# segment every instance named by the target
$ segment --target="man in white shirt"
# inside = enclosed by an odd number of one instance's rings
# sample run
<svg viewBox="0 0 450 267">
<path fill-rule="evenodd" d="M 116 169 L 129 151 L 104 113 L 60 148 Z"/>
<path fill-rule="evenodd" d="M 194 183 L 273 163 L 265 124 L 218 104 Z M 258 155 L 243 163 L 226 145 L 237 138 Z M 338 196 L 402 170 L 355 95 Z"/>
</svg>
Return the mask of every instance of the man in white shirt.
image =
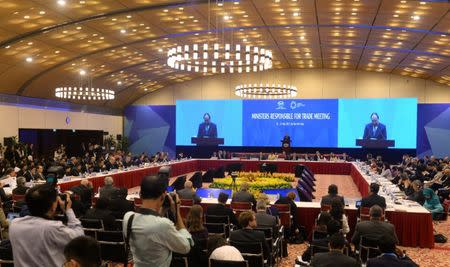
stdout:
<svg viewBox="0 0 450 267">
<path fill-rule="evenodd" d="M 38 267 L 42 266 L 51 267 L 60 267 L 64 264 L 65 260 L 63 251 L 66 244 L 74 238 L 84 234 L 80 221 L 76 218 L 71 206 L 73 205 L 68 194 L 64 203 L 58 195 L 56 189 L 50 184 L 42 184 L 29 189 L 26 195 L 25 200 L 31 215 L 15 219 L 11 223 L 9 230 L 9 235 L 13 251 L 14 259 L 14 266 L 19 267 Z M 64 211 L 67 216 L 67 226 L 60 221 L 53 220 L 58 206 Z"/>
<path fill-rule="evenodd" d="M 173 200 L 171 195 L 168 196 L 172 211 L 176 214 L 176 224 L 160 215 L 163 214 L 163 204 L 167 194 L 166 189 L 166 182 L 156 176 L 148 176 L 143 178 L 141 183 L 140 196 L 142 200 L 142 205 L 138 212 L 129 212 L 125 214 L 123 221 L 123 228 L 124 234 L 129 241 L 135 267 L 145 267 L 150 266 L 169 267 L 172 259 L 172 252 L 183 254 L 188 254 L 193 243 L 190 233 L 186 229 L 180 213 L 179 206 L 180 202 L 178 196 Z"/>
</svg>

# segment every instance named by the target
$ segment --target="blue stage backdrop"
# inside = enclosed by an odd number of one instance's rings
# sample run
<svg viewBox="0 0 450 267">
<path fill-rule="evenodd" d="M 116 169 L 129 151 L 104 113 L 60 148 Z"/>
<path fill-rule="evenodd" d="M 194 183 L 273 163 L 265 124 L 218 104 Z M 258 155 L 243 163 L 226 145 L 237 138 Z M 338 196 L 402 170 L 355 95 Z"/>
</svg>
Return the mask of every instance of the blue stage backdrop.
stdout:
<svg viewBox="0 0 450 267">
<path fill-rule="evenodd" d="M 439 157 L 450 156 L 450 104 L 419 104 L 418 107 L 417 153 L 417 154 L 422 157 L 426 155 L 435 155 Z"/>
<path fill-rule="evenodd" d="M 139 154 L 143 152 L 154 153 L 161 151 L 169 152 L 170 157 L 174 157 L 176 149 L 175 142 L 175 106 L 171 105 L 155 106 L 141 106 L 137 105 L 127 107 L 124 112 L 124 135 L 129 138 L 129 145 L 130 151 L 134 154 Z"/>
<path fill-rule="evenodd" d="M 385 98 L 383 99 L 339 99 L 339 125 L 338 129 L 339 137 L 339 143 L 338 147 L 347 148 L 356 148 L 355 140 L 363 137 L 365 125 L 371 122 L 370 115 L 376 112 L 379 116 L 379 121 L 386 126 L 387 139 L 395 140 L 395 148 L 405 149 L 412 148 L 416 148 L 417 116 L 417 99 L 413 98 Z"/>
<path fill-rule="evenodd" d="M 400 126 L 408 138 L 404 139 L 405 135 L 400 136 L 388 127 L 388 136 L 393 137 L 397 134 L 396 142 L 401 139 L 409 141 L 401 147 L 410 147 L 411 137 L 415 137 L 417 132 L 417 154 L 421 156 L 433 154 L 439 156 L 450 155 L 450 104 L 417 104 L 417 129 L 405 130 L 403 120 L 415 120 L 416 116 L 405 116 L 405 114 L 414 114 L 414 110 L 409 105 L 400 112 L 372 106 L 366 106 L 363 113 L 351 111 L 357 106 L 347 104 L 345 108 L 339 102 L 339 130 L 338 147 L 352 147 L 355 138 L 359 137 L 362 133 L 364 123 L 368 123 L 369 119 L 367 114 L 375 110 L 380 113 L 380 121 L 392 125 Z M 176 106 L 128 106 L 124 112 L 124 134 L 129 138 L 131 151 L 135 154 L 146 152 L 168 151 L 173 157 L 176 149 Z M 233 120 L 228 122 L 229 126 L 218 130 L 220 135 L 226 133 L 239 134 L 243 131 L 241 117 L 236 113 L 243 112 L 243 108 L 238 105 L 232 110 L 226 108 L 221 105 L 214 107 L 222 113 L 218 115 L 214 112 L 214 120 L 226 114 Z M 195 126 L 185 138 L 192 136 L 204 112 L 197 106 L 198 111 L 193 118 L 186 117 L 186 121 L 195 121 Z M 342 139 L 342 132 L 349 133 L 352 128 L 356 128 L 352 132 L 354 136 L 346 134 L 352 138 L 348 140 Z M 358 120 L 347 118 L 345 114 L 354 114 L 362 117 Z M 243 146 L 242 151 L 246 150 L 245 145 L 228 144 L 227 146 Z M 290 109 L 290 101 L 286 101 L 285 108 Z M 248 138 L 242 138 L 245 144 L 249 142 Z M 389 107 L 388 102 L 380 106 Z M 239 140 L 238 136 L 228 140 Z M 352 126 L 352 121 L 360 124 Z M 400 116 L 390 117 L 396 114 L 403 114 Z M 268 146 L 262 142 L 259 146 Z M 343 124 L 349 126 L 342 129 Z M 282 131 L 278 133 L 282 135 L 286 132 Z M 244 124 L 243 128 L 250 128 Z M 336 136 L 329 139 L 336 140 Z M 296 103 L 304 100 L 295 100 Z M 331 141 L 330 146 L 335 146 Z M 400 100 L 409 102 L 410 100 Z"/>
<path fill-rule="evenodd" d="M 275 147 L 280 146 L 282 137 L 287 134 L 292 138 L 292 147 L 337 147 L 338 139 L 337 131 L 338 125 L 338 101 L 335 99 L 304 99 L 300 100 L 250 100 L 244 101 L 243 108 L 243 146 L 267 146 Z"/>
</svg>

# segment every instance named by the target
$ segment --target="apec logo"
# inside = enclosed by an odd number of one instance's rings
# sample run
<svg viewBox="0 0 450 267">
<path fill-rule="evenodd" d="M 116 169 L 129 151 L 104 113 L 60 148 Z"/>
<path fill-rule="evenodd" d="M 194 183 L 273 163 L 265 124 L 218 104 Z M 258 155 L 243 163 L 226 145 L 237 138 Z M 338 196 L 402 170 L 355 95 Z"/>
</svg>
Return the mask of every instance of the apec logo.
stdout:
<svg viewBox="0 0 450 267">
<path fill-rule="evenodd" d="M 300 102 L 292 101 L 291 101 L 289 105 L 290 109 L 294 110 L 295 109 L 302 107 L 305 107 L 306 105 Z M 285 101 L 278 101 L 277 104 L 277 110 L 282 110 L 286 109 L 285 105 Z"/>
<path fill-rule="evenodd" d="M 285 106 L 285 105 L 284 101 L 278 101 L 277 104 L 277 108 L 275 109 L 279 110 L 283 110 L 286 109 Z"/>
</svg>

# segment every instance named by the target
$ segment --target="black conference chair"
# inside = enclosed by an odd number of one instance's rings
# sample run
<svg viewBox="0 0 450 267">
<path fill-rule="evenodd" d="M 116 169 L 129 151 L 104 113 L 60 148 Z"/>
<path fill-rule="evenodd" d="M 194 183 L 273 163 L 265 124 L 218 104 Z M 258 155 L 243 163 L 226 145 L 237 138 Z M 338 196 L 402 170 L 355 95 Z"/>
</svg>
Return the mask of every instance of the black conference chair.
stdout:
<svg viewBox="0 0 450 267">
<path fill-rule="evenodd" d="M 80 218 L 80 221 L 82 225 L 85 235 L 93 237 L 95 239 L 97 239 L 96 233 L 100 230 L 104 230 L 104 228 L 102 220 L 98 219 L 92 219 Z"/>
<path fill-rule="evenodd" d="M 215 170 L 213 169 L 209 169 L 203 174 L 202 179 L 202 181 L 205 182 L 209 183 L 213 182 L 213 178 L 216 178 L 214 177 L 215 175 Z"/>
<path fill-rule="evenodd" d="M 365 236 L 361 236 L 360 240 L 359 249 L 359 259 L 361 263 L 365 263 L 367 262 L 369 258 L 373 258 L 379 256 L 381 253 L 378 248 L 378 238 L 371 237 Z"/>
<path fill-rule="evenodd" d="M 249 267 L 248 262 L 246 261 L 227 261 L 219 260 L 209 259 L 209 267 Z"/>
<path fill-rule="evenodd" d="M 193 186 L 193 188 L 202 188 L 202 184 L 204 180 L 203 176 L 202 178 L 202 174 L 201 172 L 197 172 L 191 177 L 190 181 L 192 182 Z"/>
<path fill-rule="evenodd" d="M 172 259 L 170 267 L 189 267 L 188 260 L 187 256 L 176 253 L 173 253 L 172 258 Z"/>
<path fill-rule="evenodd" d="M 259 242 L 247 242 L 243 243 L 241 242 L 237 242 L 230 240 L 230 245 L 236 247 L 241 253 L 244 258 L 244 259 L 248 261 L 249 267 L 264 267 L 264 257 L 263 253 L 262 244 Z"/>
<path fill-rule="evenodd" d="M 129 261 L 128 258 L 128 250 L 127 250 L 124 238 L 122 231 L 106 231 L 100 230 L 96 232 L 97 237 L 97 241 L 99 242 L 100 247 L 100 251 L 102 260 L 106 262 L 117 263 L 123 263 L 126 267 Z"/>
<path fill-rule="evenodd" d="M 207 229 L 209 234 L 212 235 L 219 234 L 224 236 L 225 238 L 229 236 L 229 229 L 225 223 L 204 223 L 205 228 Z"/>
<path fill-rule="evenodd" d="M 173 189 L 177 191 L 180 190 L 184 189 L 184 185 L 186 181 L 186 176 L 184 175 L 185 176 L 180 176 L 176 178 L 176 179 L 172 184 Z"/>
</svg>

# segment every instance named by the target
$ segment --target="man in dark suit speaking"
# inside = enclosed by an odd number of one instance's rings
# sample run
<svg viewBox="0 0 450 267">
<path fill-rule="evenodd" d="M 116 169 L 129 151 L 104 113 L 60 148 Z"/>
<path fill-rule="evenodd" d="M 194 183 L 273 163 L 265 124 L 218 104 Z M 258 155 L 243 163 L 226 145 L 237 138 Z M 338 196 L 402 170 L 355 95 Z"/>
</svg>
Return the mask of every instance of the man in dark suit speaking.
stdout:
<svg viewBox="0 0 450 267">
<path fill-rule="evenodd" d="M 365 127 L 363 139 L 367 139 L 386 140 L 387 138 L 386 127 L 385 125 L 380 123 L 379 120 L 379 115 L 376 113 L 372 113 L 370 117 L 372 122 L 366 125 Z"/>
<path fill-rule="evenodd" d="M 217 138 L 217 125 L 211 122 L 211 117 L 209 113 L 205 113 L 203 117 L 204 121 L 204 122 L 199 125 L 197 137 L 200 138 Z"/>
</svg>

